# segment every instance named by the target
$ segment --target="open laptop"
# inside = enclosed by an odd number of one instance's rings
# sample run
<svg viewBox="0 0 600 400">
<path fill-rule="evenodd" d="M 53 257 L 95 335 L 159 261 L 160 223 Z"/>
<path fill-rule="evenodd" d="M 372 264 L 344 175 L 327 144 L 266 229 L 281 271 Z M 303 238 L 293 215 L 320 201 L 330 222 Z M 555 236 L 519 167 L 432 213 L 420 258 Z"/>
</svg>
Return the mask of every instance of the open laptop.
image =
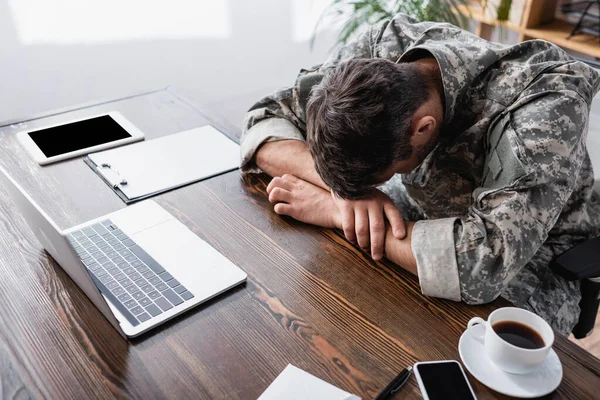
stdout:
<svg viewBox="0 0 600 400">
<path fill-rule="evenodd" d="M 135 337 L 246 280 L 247 275 L 156 203 L 148 200 L 69 229 L 63 232 L 8 173 L 0 167 L 0 181 L 23 214 L 26 221 L 42 245 L 112 324 L 125 337 Z"/>
</svg>

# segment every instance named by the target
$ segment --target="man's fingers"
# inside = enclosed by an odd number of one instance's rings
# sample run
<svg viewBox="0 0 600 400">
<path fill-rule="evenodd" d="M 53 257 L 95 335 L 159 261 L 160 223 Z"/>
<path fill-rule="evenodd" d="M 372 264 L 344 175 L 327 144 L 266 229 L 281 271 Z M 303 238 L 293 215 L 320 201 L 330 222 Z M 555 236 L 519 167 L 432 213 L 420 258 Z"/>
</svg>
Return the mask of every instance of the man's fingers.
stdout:
<svg viewBox="0 0 600 400">
<path fill-rule="evenodd" d="M 298 182 L 299 179 L 296 176 L 288 174 L 284 174 L 282 177 L 283 180 L 288 181 L 294 183 Z"/>
<path fill-rule="evenodd" d="M 293 187 L 293 183 L 291 180 L 287 179 L 283 179 L 283 177 L 276 177 L 271 180 L 271 181 L 267 187 L 266 192 L 267 190 L 267 194 L 270 194 L 273 189 L 277 187 L 280 187 L 285 189 L 289 191 L 291 191 Z"/>
<path fill-rule="evenodd" d="M 291 215 L 293 208 L 291 205 L 284 203 L 279 203 L 274 206 L 274 210 L 277 214 L 291 216 Z"/>
<path fill-rule="evenodd" d="M 284 202 L 289 203 L 291 200 L 292 196 L 291 192 L 287 190 L 280 187 L 276 187 L 271 190 L 271 191 L 269 195 L 269 201 L 272 203 Z"/>
<path fill-rule="evenodd" d="M 374 260 L 378 260 L 382 259 L 383 255 L 384 244 L 385 238 L 385 222 L 382 210 L 377 207 L 371 209 L 369 213 L 370 234 L 371 246 L 371 255 Z"/>
<path fill-rule="evenodd" d="M 369 214 L 367 209 L 362 209 L 358 208 L 360 209 L 355 209 L 355 225 L 357 240 L 360 247 L 364 249 L 368 248 L 370 239 L 369 236 Z"/>
<path fill-rule="evenodd" d="M 403 239 L 406 234 L 406 230 L 404 221 L 402 216 L 399 210 L 393 204 L 389 203 L 384 205 L 384 211 L 387 218 L 390 223 L 391 228 L 394 235 L 397 239 Z"/>
<path fill-rule="evenodd" d="M 355 219 L 354 210 L 351 208 L 347 208 L 339 211 L 342 213 L 342 224 L 344 233 L 348 241 L 355 243 L 356 242 L 355 225 Z"/>
<path fill-rule="evenodd" d="M 273 188 L 279 186 L 279 181 L 280 183 L 281 179 L 280 177 L 274 177 L 270 182 L 266 190 L 269 195 Z"/>
</svg>

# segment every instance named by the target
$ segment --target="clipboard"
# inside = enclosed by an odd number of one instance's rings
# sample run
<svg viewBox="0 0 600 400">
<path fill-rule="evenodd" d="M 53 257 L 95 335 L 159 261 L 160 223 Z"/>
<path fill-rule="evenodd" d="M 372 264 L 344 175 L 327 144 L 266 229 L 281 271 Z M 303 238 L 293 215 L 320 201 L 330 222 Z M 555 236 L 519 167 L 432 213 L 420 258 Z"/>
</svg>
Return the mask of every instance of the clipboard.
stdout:
<svg viewBox="0 0 600 400">
<path fill-rule="evenodd" d="M 210 125 L 209 125 L 138 143 L 127 146 L 91 154 L 83 160 L 127 205 L 167 191 L 235 170 L 239 167 L 240 146 Z"/>
</svg>

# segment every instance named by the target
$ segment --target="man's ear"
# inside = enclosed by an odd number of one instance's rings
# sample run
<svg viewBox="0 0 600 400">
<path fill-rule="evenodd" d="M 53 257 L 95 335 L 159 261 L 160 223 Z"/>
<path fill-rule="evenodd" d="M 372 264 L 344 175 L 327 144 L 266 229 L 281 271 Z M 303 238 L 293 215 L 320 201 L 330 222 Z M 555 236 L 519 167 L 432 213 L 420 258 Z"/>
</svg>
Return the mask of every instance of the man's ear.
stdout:
<svg viewBox="0 0 600 400">
<path fill-rule="evenodd" d="M 428 143 L 435 132 L 437 123 L 435 118 L 429 115 L 427 115 L 414 121 L 412 129 L 411 143 L 413 146 L 417 145 L 424 145 Z"/>
</svg>

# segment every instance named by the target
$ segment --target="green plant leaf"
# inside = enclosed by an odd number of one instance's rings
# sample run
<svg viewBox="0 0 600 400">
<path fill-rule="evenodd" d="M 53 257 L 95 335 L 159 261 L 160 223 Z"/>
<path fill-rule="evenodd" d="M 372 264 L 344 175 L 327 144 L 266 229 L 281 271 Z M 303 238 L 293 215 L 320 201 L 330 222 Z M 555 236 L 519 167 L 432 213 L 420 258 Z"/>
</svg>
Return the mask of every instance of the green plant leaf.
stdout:
<svg viewBox="0 0 600 400">
<path fill-rule="evenodd" d="M 459 6 L 469 4 L 470 0 L 340 0 L 333 0 L 320 17 L 313 32 L 310 42 L 312 49 L 317 31 L 327 16 L 331 16 L 336 21 L 343 21 L 343 25 L 338 38 L 338 44 L 345 44 L 366 25 L 371 25 L 394 16 L 399 13 L 404 13 L 420 21 L 427 21 L 448 22 L 461 27 L 467 26 L 467 18 L 470 14 L 464 15 Z M 503 4 L 510 3 L 510 0 L 502 0 Z"/>
</svg>

